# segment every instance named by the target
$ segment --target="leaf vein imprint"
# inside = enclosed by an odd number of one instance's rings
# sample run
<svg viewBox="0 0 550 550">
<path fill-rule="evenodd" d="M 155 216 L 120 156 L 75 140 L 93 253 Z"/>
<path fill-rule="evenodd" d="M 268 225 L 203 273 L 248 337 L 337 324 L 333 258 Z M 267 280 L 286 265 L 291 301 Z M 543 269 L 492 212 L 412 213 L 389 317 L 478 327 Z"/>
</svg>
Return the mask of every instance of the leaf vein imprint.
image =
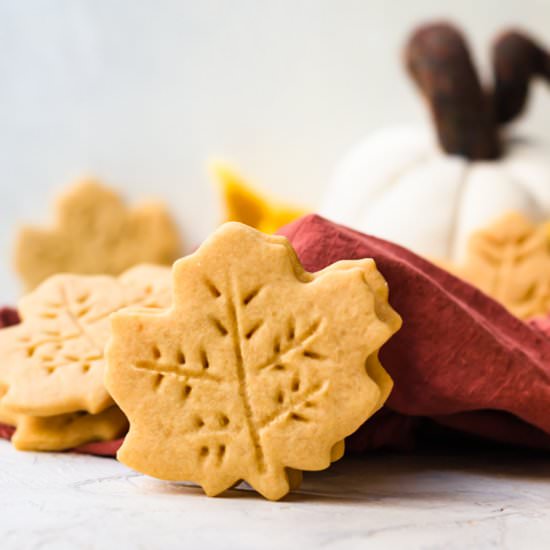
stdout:
<svg viewBox="0 0 550 550">
<path fill-rule="evenodd" d="M 77 316 L 72 311 L 65 287 L 61 289 L 64 305 L 65 303 L 67 313 L 70 318 L 83 337 L 94 347 L 97 353 L 103 356 L 103 350 L 85 329 L 79 321 Z"/>
<path fill-rule="evenodd" d="M 239 395 L 244 408 L 247 427 L 254 446 L 256 461 L 260 472 L 265 471 L 265 459 L 258 430 L 254 420 L 253 410 L 249 400 L 247 378 L 247 370 L 244 361 L 241 347 L 242 337 L 240 323 L 237 306 L 237 297 L 239 296 L 237 282 L 233 279 L 232 291 L 227 302 L 229 329 L 233 344 L 235 358 Z"/>
<path fill-rule="evenodd" d="M 300 409 L 305 406 L 306 403 L 311 401 L 322 395 L 329 387 L 329 382 L 325 381 L 321 386 L 314 387 L 303 395 L 298 401 L 289 404 L 289 405 L 278 410 L 263 421 L 260 426 L 260 430 L 263 430 L 274 423 L 282 417 L 292 413 L 296 411 L 296 409 Z"/>
</svg>

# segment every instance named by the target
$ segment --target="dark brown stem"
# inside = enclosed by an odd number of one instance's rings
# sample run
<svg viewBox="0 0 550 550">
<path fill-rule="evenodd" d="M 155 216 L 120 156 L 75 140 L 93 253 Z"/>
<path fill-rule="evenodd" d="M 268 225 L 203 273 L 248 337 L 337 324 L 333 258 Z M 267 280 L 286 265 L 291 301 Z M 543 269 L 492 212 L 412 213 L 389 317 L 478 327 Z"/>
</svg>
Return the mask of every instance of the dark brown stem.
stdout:
<svg viewBox="0 0 550 550">
<path fill-rule="evenodd" d="M 448 153 L 461 155 L 471 159 L 495 159 L 501 155 L 501 147 L 490 98 L 483 90 L 463 36 L 456 28 L 446 23 L 423 25 L 412 36 L 406 49 L 406 61 L 408 69 L 429 104 L 441 147 Z"/>
<path fill-rule="evenodd" d="M 508 124 L 522 112 L 527 102 L 530 80 L 534 77 L 540 76 L 550 81 L 550 55 L 538 44 L 526 35 L 512 29 L 500 35 L 494 43 L 493 52 L 494 88 L 494 102 L 495 114 L 498 124 Z"/>
</svg>

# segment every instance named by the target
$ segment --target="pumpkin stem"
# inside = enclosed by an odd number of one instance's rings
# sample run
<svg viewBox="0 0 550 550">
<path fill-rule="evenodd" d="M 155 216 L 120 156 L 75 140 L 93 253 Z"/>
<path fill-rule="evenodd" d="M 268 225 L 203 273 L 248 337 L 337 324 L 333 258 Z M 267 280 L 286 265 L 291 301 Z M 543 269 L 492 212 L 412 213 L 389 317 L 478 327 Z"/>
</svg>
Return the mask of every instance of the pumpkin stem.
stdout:
<svg viewBox="0 0 550 550">
<path fill-rule="evenodd" d="M 490 96 L 484 92 L 464 38 L 456 28 L 447 23 L 437 23 L 423 26 L 417 29 L 410 39 L 406 49 L 406 62 L 409 72 L 429 104 L 441 147 L 448 153 L 461 155 L 471 159 L 495 159 L 501 155 L 501 147 Z"/>
<path fill-rule="evenodd" d="M 548 52 L 528 36 L 518 31 L 511 30 L 501 34 L 496 40 L 493 47 L 494 97 L 495 116 L 499 124 L 505 124 L 510 122 L 522 112 L 527 102 L 530 80 L 534 77 L 542 77 L 550 81 L 550 56 Z"/>
</svg>

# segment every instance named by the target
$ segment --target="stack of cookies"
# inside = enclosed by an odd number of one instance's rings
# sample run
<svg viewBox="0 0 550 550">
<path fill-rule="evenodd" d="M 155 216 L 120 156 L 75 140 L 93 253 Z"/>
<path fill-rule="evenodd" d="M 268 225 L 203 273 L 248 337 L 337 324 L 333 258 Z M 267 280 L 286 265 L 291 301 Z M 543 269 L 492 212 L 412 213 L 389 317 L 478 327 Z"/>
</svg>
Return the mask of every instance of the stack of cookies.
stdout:
<svg viewBox="0 0 550 550">
<path fill-rule="evenodd" d="M 125 306 L 164 307 L 170 303 L 170 269 L 151 264 L 169 264 L 180 255 L 179 234 L 163 204 L 152 202 L 128 209 L 116 193 L 94 181 L 86 181 L 70 189 L 58 202 L 55 223 L 52 228 L 24 227 L 19 233 L 15 254 L 17 271 L 29 292 L 19 303 L 20 325 L 16 313 L 5 319 L 4 325 L 17 325 L 0 331 L 0 423 L 16 427 L 12 440 L 15 448 L 29 450 L 63 450 L 91 441 L 111 440 L 125 433 L 128 426 L 126 417 L 114 403 L 103 385 L 104 347 L 110 333 L 109 314 Z M 134 267 L 141 262 L 152 262 Z"/>
<path fill-rule="evenodd" d="M 127 419 L 112 400 L 103 383 L 104 361 L 104 347 L 110 333 L 109 315 L 122 307 L 135 304 L 144 307 L 165 307 L 170 301 L 170 269 L 163 267 L 143 265 L 131 269 L 119 277 L 63 274 L 52 276 L 21 300 L 19 306 L 21 323 L 0 331 L 0 389 L 0 422 L 17 427 L 12 439 L 15 448 L 29 450 L 59 450 L 71 448 L 90 441 L 115 439 L 127 430 Z"/>
<path fill-rule="evenodd" d="M 141 472 L 164 479 L 195 481 L 210 495 L 218 494 L 243 479 L 269 499 L 279 499 L 300 482 L 302 470 L 322 470 L 344 454 L 344 440 L 385 403 L 393 384 L 377 357 L 380 348 L 400 327 L 401 319 L 388 303 L 388 286 L 371 259 L 339 262 L 313 275 L 304 271 L 287 239 L 266 234 L 236 222 L 223 224 L 195 253 L 176 262 L 172 268 L 144 263 L 169 264 L 179 255 L 179 240 L 171 220 L 160 205 L 128 211 L 116 195 L 95 183 L 84 183 L 60 201 L 57 224 L 52 230 L 23 229 L 17 251 L 17 266 L 30 292 L 19 302 L 20 323 L 0 331 L 0 422 L 14 426 L 13 445 L 22 450 L 65 450 L 92 441 L 109 441 L 127 434 L 118 459 Z"/>
</svg>

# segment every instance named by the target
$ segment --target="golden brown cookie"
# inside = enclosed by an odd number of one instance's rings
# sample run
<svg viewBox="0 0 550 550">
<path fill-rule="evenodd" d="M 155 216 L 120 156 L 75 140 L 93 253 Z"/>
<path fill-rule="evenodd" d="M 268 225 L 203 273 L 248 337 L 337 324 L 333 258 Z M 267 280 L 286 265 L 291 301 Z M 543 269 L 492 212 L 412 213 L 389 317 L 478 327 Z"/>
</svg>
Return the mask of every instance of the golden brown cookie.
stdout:
<svg viewBox="0 0 550 550">
<path fill-rule="evenodd" d="M 470 237 L 466 262 L 461 266 L 450 266 L 450 271 L 474 285 L 501 303 L 514 314 L 523 319 L 550 312 L 550 242 L 548 224 L 536 225 L 530 222 L 526 217 L 519 213 L 512 212 L 502 217 L 486 229 L 475 233 Z"/>
<path fill-rule="evenodd" d="M 93 415 L 83 411 L 48 417 L 36 417 L 20 415 L 17 424 L 17 428 L 12 438 L 12 443 L 17 450 L 37 451 L 58 451 L 70 449 L 89 442 L 98 441 L 108 441 L 123 436 L 129 426 L 126 417 L 118 407 L 113 406 L 100 413 Z"/>
<path fill-rule="evenodd" d="M 15 247 L 15 267 L 26 287 L 31 289 L 51 275 L 60 273 L 95 274 L 108 274 L 117 275 L 139 263 L 170 265 L 181 255 L 181 245 L 177 228 L 164 205 L 157 202 L 149 202 L 129 208 L 125 205 L 120 196 L 110 189 L 94 181 L 85 181 L 72 187 L 58 200 L 54 227 L 48 228 L 25 226 L 20 230 Z"/>
<path fill-rule="evenodd" d="M 11 441 L 18 450 L 41 451 L 58 451 L 70 449 L 83 444 L 95 441 L 108 441 L 124 435 L 128 427 L 127 419 L 117 406 L 113 406 L 96 415 L 92 415 L 83 411 L 47 417 L 34 417 L 15 413 L 0 404 L 0 423 L 17 427 Z"/>
<path fill-rule="evenodd" d="M 131 304 L 149 308 L 167 307 L 170 303 L 170 268 L 144 265 L 134 268 L 117 278 L 109 276 L 57 275 L 50 278 L 20 301 L 19 310 L 22 320 L 21 324 L 0 330 L 0 405 L 12 412 L 34 416 L 49 416 L 82 411 L 97 414 L 112 406 L 113 402 L 103 384 L 104 358 L 104 346 L 110 334 L 109 314 Z"/>
<path fill-rule="evenodd" d="M 268 499 L 279 499 L 289 491 L 288 469 L 292 469 L 292 485 L 300 480 L 295 470 L 322 470 L 342 453 L 342 440 L 354 431 L 382 405 L 389 393 L 392 381 L 376 359 L 377 351 L 399 327 L 401 320 L 388 303 L 388 287 L 371 259 L 339 262 L 315 274 L 305 272 L 285 237 L 268 236 L 239 223 L 226 223 L 193 254 L 177 262 L 173 268 L 174 304 L 163 312 L 145 312 L 129 308 L 112 316 L 112 337 L 107 348 L 106 386 L 130 420 L 130 431 L 117 457 L 133 469 L 162 479 L 195 481 L 210 495 L 218 494 L 243 479 Z"/>
</svg>

